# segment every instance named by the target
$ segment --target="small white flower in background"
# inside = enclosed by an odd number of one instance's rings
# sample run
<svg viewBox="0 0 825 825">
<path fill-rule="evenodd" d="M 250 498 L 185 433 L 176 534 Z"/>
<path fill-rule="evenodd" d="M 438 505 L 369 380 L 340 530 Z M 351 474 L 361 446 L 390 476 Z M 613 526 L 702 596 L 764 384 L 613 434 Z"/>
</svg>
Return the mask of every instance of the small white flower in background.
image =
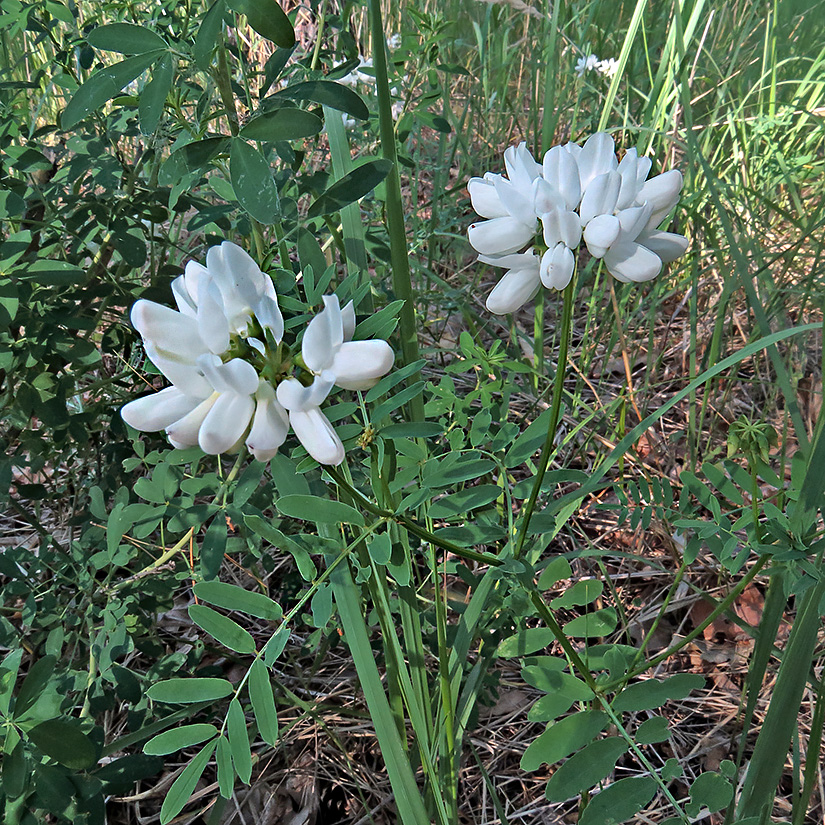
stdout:
<svg viewBox="0 0 825 825">
<path fill-rule="evenodd" d="M 651 159 L 639 157 L 635 148 L 629 149 L 619 163 L 612 136 L 602 131 L 591 136 L 582 146 L 572 142 L 549 149 L 539 165 L 524 143 L 506 149 L 504 157 L 507 176 L 491 173 L 470 179 L 467 187 L 474 210 L 486 220 L 471 224 L 467 235 L 481 262 L 508 270 L 487 299 L 487 308 L 498 315 L 515 311 L 534 296 L 542 283 L 546 288 L 563 289 L 570 283 L 575 267 L 576 254 L 582 239 L 593 258 L 603 258 L 608 271 L 622 282 L 644 282 L 657 276 L 664 264 L 676 260 L 687 249 L 687 238 L 657 228 L 678 202 L 683 180 L 679 170 L 671 170 L 647 180 L 652 164 Z M 615 60 L 606 68 L 613 70 Z"/>
<path fill-rule="evenodd" d="M 613 58 L 609 58 L 598 62 L 596 68 L 599 72 L 609 78 L 612 78 L 617 73 L 619 64 L 617 60 Z"/>
<path fill-rule="evenodd" d="M 356 316 L 351 302 L 341 309 L 337 296 L 324 296 L 325 309 L 309 323 L 303 339 L 301 374 L 305 383 L 291 377 L 294 361 L 291 350 L 283 342 L 284 324 L 272 282 L 239 246 L 226 242 L 208 251 L 206 267 L 191 261 L 172 285 L 178 311 L 147 300 L 138 300 L 131 310 L 132 323 L 142 337 L 147 355 L 173 386 L 125 404 L 120 413 L 127 424 L 141 431 L 165 430 L 173 447 L 199 446 L 208 455 L 237 451 L 243 442 L 258 460 L 269 461 L 285 441 L 290 424 L 312 457 L 323 464 L 339 464 L 343 459 L 343 445 L 319 407 L 335 384 L 344 389 L 371 388 L 391 367 L 395 356 L 386 341 L 378 340 L 352 341 Z"/>
<path fill-rule="evenodd" d="M 579 78 L 581 77 L 587 72 L 597 69 L 600 63 L 599 58 L 593 54 L 579 57 L 575 67 L 575 71 Z"/>
</svg>

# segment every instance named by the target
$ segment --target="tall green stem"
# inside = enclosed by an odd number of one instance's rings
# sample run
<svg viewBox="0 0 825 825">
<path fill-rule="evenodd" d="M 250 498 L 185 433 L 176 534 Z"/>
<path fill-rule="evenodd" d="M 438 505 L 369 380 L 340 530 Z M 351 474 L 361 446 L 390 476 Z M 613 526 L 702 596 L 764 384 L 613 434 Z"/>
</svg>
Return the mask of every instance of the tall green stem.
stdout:
<svg viewBox="0 0 825 825">
<path fill-rule="evenodd" d="M 523 512 L 513 556 L 517 559 L 521 554 L 531 519 L 551 455 L 554 450 L 554 439 L 560 415 L 564 379 L 566 372 L 569 341 L 572 322 L 572 310 L 576 279 L 575 274 L 564 291 L 564 297 L 559 354 L 555 376 L 550 419 L 546 436 L 537 468 L 531 493 Z"/>
<path fill-rule="evenodd" d="M 385 181 L 386 193 L 386 214 L 390 241 L 393 287 L 396 297 L 404 302 L 399 318 L 402 355 L 405 364 L 413 363 L 419 359 L 418 338 L 412 282 L 408 254 L 397 152 L 388 74 L 386 39 L 383 29 L 380 0 L 371 0 L 369 4 L 374 63 L 379 106 L 379 119 L 382 153 L 393 165 Z M 415 421 L 424 420 L 423 398 L 419 395 L 409 403 L 410 420 Z M 421 379 L 417 373 L 409 378 L 410 385 Z"/>
</svg>

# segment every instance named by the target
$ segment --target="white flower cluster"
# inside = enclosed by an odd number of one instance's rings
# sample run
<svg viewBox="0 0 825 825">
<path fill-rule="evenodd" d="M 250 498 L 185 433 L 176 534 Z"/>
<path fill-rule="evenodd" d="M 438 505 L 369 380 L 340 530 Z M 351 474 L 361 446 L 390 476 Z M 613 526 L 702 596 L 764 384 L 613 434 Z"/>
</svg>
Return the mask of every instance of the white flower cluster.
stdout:
<svg viewBox="0 0 825 825">
<path fill-rule="evenodd" d="M 602 131 L 590 137 L 582 146 L 571 142 L 551 148 L 539 164 L 524 144 L 506 149 L 504 159 L 507 175 L 489 173 L 469 180 L 468 189 L 474 210 L 486 220 L 472 224 L 468 231 L 469 240 L 482 262 L 508 270 L 487 298 L 487 308 L 498 315 L 513 312 L 535 296 L 542 283 L 546 288 L 564 289 L 573 277 L 576 250 L 583 239 L 591 255 L 603 259 L 609 272 L 621 282 L 642 282 L 657 277 L 664 263 L 671 262 L 683 254 L 688 245 L 685 237 L 657 229 L 678 201 L 683 179 L 676 169 L 646 180 L 652 164 L 632 147 L 618 163 L 612 136 Z M 534 247 L 520 251 L 533 242 L 540 224 L 544 240 L 539 254 Z"/>
<path fill-rule="evenodd" d="M 137 301 L 131 311 L 131 321 L 142 337 L 148 357 L 173 386 L 125 404 L 120 413 L 127 424 L 141 431 L 165 430 L 175 448 L 198 446 L 208 455 L 236 451 L 242 443 L 262 462 L 271 459 L 285 440 L 290 425 L 310 455 L 322 464 L 337 465 L 344 459 L 344 446 L 320 407 L 334 386 L 346 389 L 368 389 L 390 370 L 395 356 L 385 340 L 351 341 L 356 322 L 352 301 L 342 308 L 336 295 L 323 296 L 324 309 L 310 321 L 304 333 L 299 357 L 283 341 L 284 323 L 272 281 L 242 248 L 226 242 L 208 250 L 205 267 L 191 260 L 171 286 L 178 311 L 145 299 Z M 300 377 L 292 377 L 296 367 Z"/>
<path fill-rule="evenodd" d="M 596 71 L 611 79 L 617 73 L 619 64 L 615 58 L 609 58 L 601 61 L 594 53 L 589 55 L 580 57 L 576 63 L 575 70 L 577 76 L 581 78 L 586 72 Z"/>
</svg>

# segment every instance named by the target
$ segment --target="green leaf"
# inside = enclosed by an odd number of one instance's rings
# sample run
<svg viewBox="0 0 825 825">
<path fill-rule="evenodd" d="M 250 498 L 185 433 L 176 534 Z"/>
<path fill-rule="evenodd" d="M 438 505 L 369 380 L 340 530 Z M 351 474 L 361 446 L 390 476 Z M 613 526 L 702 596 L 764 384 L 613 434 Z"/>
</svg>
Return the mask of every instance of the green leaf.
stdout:
<svg viewBox="0 0 825 825">
<path fill-rule="evenodd" d="M 134 55 L 164 49 L 168 49 L 168 45 L 162 37 L 145 27 L 129 23 L 122 22 L 99 26 L 89 32 L 86 36 L 86 41 L 96 49 Z"/>
<path fill-rule="evenodd" d="M 216 760 L 218 782 L 220 795 L 225 799 L 231 798 L 234 785 L 235 772 L 232 766 L 231 749 L 228 741 L 224 736 L 220 736 L 217 741 Z"/>
<path fill-rule="evenodd" d="M 212 55 L 220 37 L 225 8 L 223 0 L 216 0 L 204 16 L 195 39 L 193 50 L 193 57 L 197 68 L 203 71 L 207 71 L 211 63 Z"/>
<path fill-rule="evenodd" d="M 272 41 L 282 48 L 291 48 L 295 43 L 295 36 L 293 27 L 289 19 L 278 4 L 272 0 L 226 0 L 228 6 L 235 11 L 246 16 L 249 24 L 258 34 Z"/>
<path fill-rule="evenodd" d="M 189 615 L 194 623 L 226 647 L 238 653 L 246 654 L 255 653 L 255 643 L 251 635 L 230 618 L 224 616 L 204 605 L 191 605 L 188 609 Z"/>
<path fill-rule="evenodd" d="M 524 628 L 518 631 L 515 635 L 503 640 L 499 645 L 495 655 L 501 658 L 508 658 L 529 655 L 545 648 L 553 642 L 555 637 L 550 628 L 539 627 L 537 628 Z"/>
<path fill-rule="evenodd" d="M 640 744 L 652 744 L 665 741 L 669 738 L 670 734 L 666 718 L 659 716 L 654 716 L 644 721 L 639 727 L 635 736 L 635 740 Z"/>
<path fill-rule="evenodd" d="M 191 678 L 173 678 L 154 684 L 146 691 L 146 695 L 155 701 L 177 704 L 183 704 L 220 699 L 231 694 L 234 689 L 231 683 L 226 680 L 218 678 L 195 677 Z"/>
<path fill-rule="evenodd" d="M 127 791 L 139 780 L 156 775 L 163 769 L 164 762 L 160 757 L 141 754 L 129 754 L 113 761 L 96 770 L 93 775 L 107 786 L 107 791 L 118 792 Z"/>
<path fill-rule="evenodd" d="M 243 783 L 249 784 L 251 776 L 252 766 L 251 755 L 245 717 L 240 704 L 236 697 L 230 704 L 227 719 L 227 731 L 232 758 L 235 770 Z"/>
<path fill-rule="evenodd" d="M 276 506 L 279 512 L 283 515 L 303 520 L 319 523 L 337 524 L 342 523 L 354 524 L 364 526 L 364 518 L 358 510 L 344 503 L 309 495 L 289 495 L 277 499 Z"/>
<path fill-rule="evenodd" d="M 143 750 L 145 754 L 155 756 L 167 755 L 200 743 L 215 736 L 218 732 L 214 725 L 205 723 L 196 723 L 179 727 L 162 733 L 153 737 L 145 743 Z"/>
<path fill-rule="evenodd" d="M 496 462 L 492 460 L 483 458 L 475 458 L 476 452 L 468 455 L 461 456 L 456 460 L 447 459 L 443 460 L 431 460 L 427 462 L 423 474 L 423 484 L 430 487 L 442 487 L 451 486 L 456 483 L 472 480 L 492 472 L 497 468 Z"/>
<path fill-rule="evenodd" d="M 650 679 L 628 686 L 613 700 L 612 707 L 617 711 L 633 711 L 646 710 L 660 707 L 668 700 L 680 700 L 686 698 L 691 691 L 703 687 L 705 683 L 705 678 L 697 674 L 679 673 L 664 680 Z"/>
<path fill-rule="evenodd" d="M 200 555 L 200 568 L 205 579 L 213 579 L 218 576 L 224 557 L 228 533 L 226 521 L 219 513 L 208 526 L 202 543 Z"/>
<path fill-rule="evenodd" d="M 244 517 L 244 522 L 247 526 L 275 548 L 288 551 L 294 558 L 295 562 L 302 577 L 306 581 L 313 581 L 318 573 L 307 549 L 290 537 L 285 535 L 267 521 L 259 516 L 248 515 Z"/>
<path fill-rule="evenodd" d="M 564 592 L 562 596 L 552 600 L 549 605 L 553 608 L 569 608 L 574 606 L 587 605 L 594 601 L 602 594 L 604 588 L 603 581 L 596 579 L 591 579 L 578 582 Z"/>
<path fill-rule="evenodd" d="M 77 792 L 73 784 L 65 773 L 54 766 L 42 764 L 36 764 L 34 768 L 34 783 L 40 803 L 52 813 L 65 820 L 73 819 L 72 814 L 74 807 L 73 803 Z"/>
<path fill-rule="evenodd" d="M 230 175 L 233 188 L 239 203 L 250 216 L 264 224 L 272 224 L 279 212 L 278 194 L 269 164 L 259 151 L 248 144 L 244 140 L 235 138 L 232 142 L 230 153 Z"/>
<path fill-rule="evenodd" d="M 86 279 L 86 273 L 75 265 L 62 261 L 41 259 L 33 262 L 19 273 L 21 277 L 30 280 L 36 281 L 38 285 L 63 286 L 81 284 Z"/>
<path fill-rule="evenodd" d="M 2 766 L 2 783 L 5 794 L 9 799 L 15 799 L 23 793 L 26 787 L 26 781 L 30 771 L 26 758 L 24 742 L 20 739 L 9 754 L 6 746 Z"/>
<path fill-rule="evenodd" d="M 0 330 L 5 330 L 14 319 L 20 306 L 20 297 L 16 286 L 9 281 L 0 282 Z"/>
<path fill-rule="evenodd" d="M 138 108 L 141 132 L 145 135 L 150 135 L 154 133 L 160 121 L 166 100 L 172 85 L 175 66 L 175 60 L 173 56 L 167 53 L 160 58 L 153 68 L 151 81 L 144 87 L 141 94 Z"/>
<path fill-rule="evenodd" d="M 493 484 L 482 484 L 454 493 L 450 493 L 443 497 L 433 501 L 429 511 L 431 517 L 437 519 L 444 519 L 464 516 L 472 510 L 485 506 L 493 502 L 503 494 L 502 488 Z"/>
<path fill-rule="evenodd" d="M 367 392 L 365 399 L 370 404 L 390 391 L 389 390 L 409 377 L 420 371 L 422 367 L 426 364 L 426 360 L 421 359 L 393 372 L 386 376 Z"/>
<path fill-rule="evenodd" d="M 308 218 L 318 217 L 335 212 L 365 196 L 384 180 L 392 167 L 392 162 L 382 158 L 365 163 L 358 167 L 330 186 L 310 207 L 307 213 Z"/>
<path fill-rule="evenodd" d="M 95 763 L 97 758 L 94 743 L 76 725 L 61 719 L 53 719 L 41 723 L 28 732 L 29 737 L 41 751 L 67 767 L 77 770 L 81 770 L 90 767 Z"/>
<path fill-rule="evenodd" d="M 17 649 L 7 654 L 0 665 L 0 713 L 7 715 L 10 707 L 18 672 L 22 658 L 23 652 L 23 647 L 18 647 Z"/>
<path fill-rule="evenodd" d="M 379 421 L 396 409 L 412 400 L 423 392 L 426 382 L 422 380 L 404 388 L 377 406 L 372 410 L 371 417 L 374 421 Z"/>
<path fill-rule="evenodd" d="M 198 582 L 194 587 L 195 595 L 202 600 L 230 611 L 238 611 L 259 618 L 271 621 L 278 621 L 284 613 L 279 605 L 263 593 L 248 591 L 238 586 L 218 581 Z"/>
<path fill-rule="evenodd" d="M 203 169 L 212 159 L 226 150 L 230 143 L 230 138 L 221 136 L 210 136 L 201 140 L 195 141 L 180 147 L 171 153 L 168 159 L 162 164 L 159 175 L 159 182 L 163 185 L 172 185 L 185 175 Z"/>
<path fill-rule="evenodd" d="M 656 793 L 657 783 L 651 776 L 624 778 L 614 783 L 590 799 L 588 805 L 579 819 L 579 825 L 619 825 L 630 820 L 652 800 Z"/>
<path fill-rule="evenodd" d="M 379 433 L 382 437 L 390 439 L 415 438 L 434 438 L 444 433 L 444 426 L 435 422 L 411 422 L 407 423 L 391 424 L 381 429 Z"/>
<path fill-rule="evenodd" d="M 346 113 L 363 120 L 368 120 L 370 112 L 360 95 L 353 90 L 341 84 L 326 79 L 316 81 L 308 81 L 292 84 L 270 96 L 262 103 L 265 108 L 268 101 L 285 98 L 293 100 L 309 100 Z"/>
<path fill-rule="evenodd" d="M 572 570 L 567 559 L 563 557 L 559 557 L 554 559 L 545 567 L 540 576 L 537 585 L 539 590 L 548 590 L 559 581 L 569 579 L 572 575 Z"/>
<path fill-rule="evenodd" d="M 260 659 L 256 659 L 250 669 L 248 687 L 250 699 L 260 735 L 264 741 L 272 746 L 276 745 L 278 738 L 278 725 L 277 712 L 270 678 L 268 669 Z"/>
<path fill-rule="evenodd" d="M 733 798 L 734 792 L 733 787 L 729 781 L 719 773 L 711 772 L 706 772 L 699 775 L 690 787 L 690 794 L 691 800 L 685 807 L 686 813 L 691 817 L 697 817 L 703 807 L 707 808 L 711 814 L 721 810 L 727 806 Z"/>
<path fill-rule="evenodd" d="M 589 638 L 606 636 L 615 630 L 618 621 L 616 611 L 612 608 L 605 608 L 577 617 L 564 625 L 564 631 L 567 636 L 577 638 Z"/>
<path fill-rule="evenodd" d="M 47 655 L 41 658 L 32 665 L 21 686 L 15 702 L 14 717 L 21 717 L 36 701 L 46 686 L 54 670 L 56 662 L 56 656 Z"/>
<path fill-rule="evenodd" d="M 378 311 L 371 314 L 357 325 L 353 336 L 354 340 L 362 340 L 372 338 L 381 338 L 386 340 L 393 332 L 398 323 L 398 317 L 404 306 L 404 301 L 398 300 L 389 303 Z"/>
<path fill-rule="evenodd" d="M 216 742 L 212 741 L 205 746 L 193 759 L 171 786 L 165 797 L 161 810 L 160 821 L 164 825 L 174 818 L 182 809 L 192 794 L 198 781 L 203 773 L 216 746 Z"/>
<path fill-rule="evenodd" d="M 240 137 L 251 140 L 274 142 L 279 141 L 291 141 L 311 136 L 317 134 L 321 131 L 323 124 L 321 119 L 310 112 L 290 106 L 285 106 L 255 117 L 246 124 L 240 132 Z"/>
<path fill-rule="evenodd" d="M 129 58 L 98 71 L 82 84 L 68 103 L 61 116 L 61 129 L 68 132 L 82 120 L 117 94 L 166 52 L 155 50 Z"/>
<path fill-rule="evenodd" d="M 584 701 L 594 698 L 591 690 L 585 683 L 569 673 L 546 671 L 542 672 L 524 673 L 531 668 L 523 668 L 522 673 L 528 683 L 547 693 L 547 695 L 540 698 L 530 709 L 528 715 L 529 721 L 547 721 L 555 719 L 569 709 L 575 702 Z"/>
<path fill-rule="evenodd" d="M 556 770 L 546 786 L 545 797 L 552 802 L 560 802 L 577 795 L 590 788 L 605 778 L 613 771 L 616 762 L 628 749 L 628 744 L 621 737 L 608 737 L 593 742 L 570 758 Z"/>
<path fill-rule="evenodd" d="M 552 765 L 587 744 L 607 726 L 609 718 L 603 711 L 591 710 L 577 713 L 548 726 L 540 736 L 529 745 L 522 757 L 520 765 L 522 770 L 529 771 L 537 770 L 542 764 Z"/>
</svg>

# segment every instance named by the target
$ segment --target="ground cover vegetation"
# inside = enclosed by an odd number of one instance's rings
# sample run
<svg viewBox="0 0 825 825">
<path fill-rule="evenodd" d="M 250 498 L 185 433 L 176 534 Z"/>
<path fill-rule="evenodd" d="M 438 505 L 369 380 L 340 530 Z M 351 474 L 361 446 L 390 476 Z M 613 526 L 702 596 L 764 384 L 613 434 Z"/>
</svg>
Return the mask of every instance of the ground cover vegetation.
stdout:
<svg viewBox="0 0 825 825">
<path fill-rule="evenodd" d="M 825 441 L 822 402 L 825 187 L 825 10 L 820 2 L 422 2 L 79 2 L 0 0 L 0 388 L 3 551 L 0 555 L 0 805 L 4 823 L 467 822 L 818 823 L 825 817 L 822 771 Z M 667 189 L 618 191 L 638 156 Z M 518 233 L 508 245 L 484 225 L 486 218 Z"/>
</svg>

